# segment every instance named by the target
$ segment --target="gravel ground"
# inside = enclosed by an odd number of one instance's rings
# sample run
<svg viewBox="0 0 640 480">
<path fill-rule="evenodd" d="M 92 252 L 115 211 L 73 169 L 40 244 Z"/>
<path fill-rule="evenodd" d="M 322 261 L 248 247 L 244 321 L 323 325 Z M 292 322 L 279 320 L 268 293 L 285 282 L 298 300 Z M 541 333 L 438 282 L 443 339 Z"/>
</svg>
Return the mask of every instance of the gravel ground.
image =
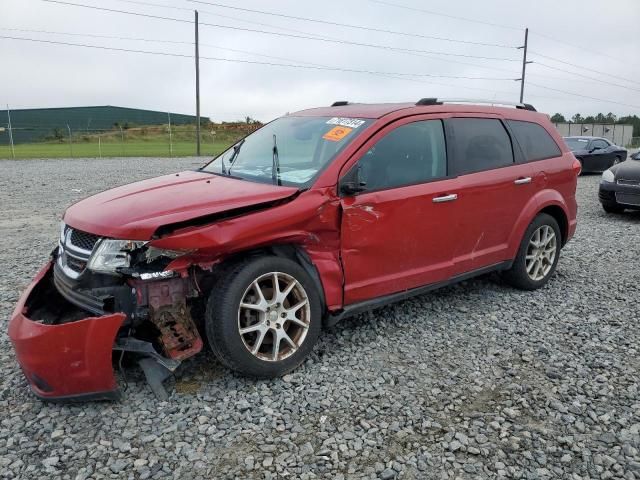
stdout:
<svg viewBox="0 0 640 480">
<path fill-rule="evenodd" d="M 122 402 L 64 406 L 42 403 L 31 395 L 17 365 L 5 331 L 7 319 L 18 296 L 54 246 L 60 213 L 72 202 L 90 194 L 126 182 L 195 166 L 197 159 L 141 159 L 0 161 L 0 261 L 4 272 L 0 286 L 0 477 L 15 478 L 333 478 L 487 478 L 640 479 L 639 306 L 640 214 L 606 216 L 597 202 L 598 176 L 580 177 L 578 194 L 580 207 L 578 234 L 562 253 L 558 271 L 546 288 L 529 294 L 508 288 L 494 276 L 484 277 L 348 320 L 325 332 L 310 359 L 294 373 L 273 381 L 252 381 L 228 373 L 207 353 L 187 362 L 169 383 L 170 401 L 158 403 L 136 368 L 128 371 L 129 387 Z"/>
</svg>

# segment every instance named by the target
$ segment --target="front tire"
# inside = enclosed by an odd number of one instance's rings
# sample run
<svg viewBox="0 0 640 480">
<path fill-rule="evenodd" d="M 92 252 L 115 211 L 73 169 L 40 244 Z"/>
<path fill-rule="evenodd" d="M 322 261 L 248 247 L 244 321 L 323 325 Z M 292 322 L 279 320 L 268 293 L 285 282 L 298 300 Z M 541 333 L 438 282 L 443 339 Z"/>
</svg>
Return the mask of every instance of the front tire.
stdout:
<svg viewBox="0 0 640 480">
<path fill-rule="evenodd" d="M 541 212 L 532 222 L 527 229 L 524 235 L 516 257 L 510 269 L 503 273 L 503 277 L 508 284 L 523 290 L 534 290 L 540 288 L 546 284 L 556 269 L 560 254 L 561 244 L 561 233 L 557 221 L 550 215 Z"/>
<path fill-rule="evenodd" d="M 209 298 L 205 320 L 205 327 L 208 340 L 213 352 L 223 365 L 244 375 L 261 378 L 270 378 L 283 375 L 299 366 L 312 350 L 320 334 L 322 309 L 319 295 L 313 281 L 301 266 L 289 259 L 273 256 L 263 256 L 250 259 L 233 266 L 213 288 Z"/>
</svg>

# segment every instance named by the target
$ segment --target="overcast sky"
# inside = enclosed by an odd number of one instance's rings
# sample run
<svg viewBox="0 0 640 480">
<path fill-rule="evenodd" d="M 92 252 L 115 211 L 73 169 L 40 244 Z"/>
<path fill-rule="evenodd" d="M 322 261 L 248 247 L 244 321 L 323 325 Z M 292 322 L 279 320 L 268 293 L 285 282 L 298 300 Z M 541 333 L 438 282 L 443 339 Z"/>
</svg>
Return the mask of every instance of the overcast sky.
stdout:
<svg viewBox="0 0 640 480">
<path fill-rule="evenodd" d="M 529 58 L 535 62 L 528 67 L 524 99 L 546 113 L 591 113 L 640 114 L 640 0 L 549 0 L 525 1 L 503 0 L 334 0 L 314 1 L 274 0 L 211 0 L 218 4 L 470 42 L 504 45 L 510 48 L 469 44 L 360 30 L 236 10 L 182 0 L 68 0 L 75 3 L 189 20 L 193 18 L 192 8 L 200 10 L 200 22 L 251 29 L 458 55 L 450 56 L 392 50 L 303 39 L 200 25 L 201 56 L 299 65 L 308 64 L 404 75 L 386 75 L 290 68 L 202 59 L 201 64 L 201 113 L 217 121 L 238 119 L 249 116 L 266 121 L 290 111 L 331 104 L 335 99 L 363 102 L 414 101 L 422 97 L 474 98 L 518 101 L 521 51 L 513 48 L 523 43 L 524 27 L 529 26 Z M 112 105 L 194 114 L 194 59 L 36 43 L 0 38 L 0 102 L 13 108 Z M 133 16 L 35 0 L 0 0 L 0 35 L 180 54 L 193 56 L 193 26 L 187 23 Z M 8 29 L 34 30 L 162 40 L 166 43 L 22 31 Z M 492 80 L 421 77 L 404 74 L 487 77 Z M 556 58 L 591 70 L 579 69 L 539 55 Z M 392 4 L 427 10 L 441 15 L 400 8 Z M 461 20 L 451 16 L 495 24 L 500 26 Z M 583 78 L 548 66 L 592 77 Z M 515 61 L 474 58 L 465 56 L 511 59 Z M 608 101 L 577 97 L 564 91 Z M 174 8 L 141 5 L 145 2 Z"/>
</svg>

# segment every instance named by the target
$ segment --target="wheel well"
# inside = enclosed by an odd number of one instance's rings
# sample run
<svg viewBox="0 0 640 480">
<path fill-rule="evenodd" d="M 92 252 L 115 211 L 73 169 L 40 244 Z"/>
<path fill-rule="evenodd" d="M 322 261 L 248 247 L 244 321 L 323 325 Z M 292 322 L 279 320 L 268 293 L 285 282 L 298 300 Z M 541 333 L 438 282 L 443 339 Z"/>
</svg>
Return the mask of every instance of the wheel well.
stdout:
<svg viewBox="0 0 640 480">
<path fill-rule="evenodd" d="M 560 228 L 562 239 L 562 246 L 566 245 L 568 234 L 568 221 L 567 217 L 565 213 L 561 207 L 552 205 L 544 208 L 539 213 L 545 213 L 553 217 L 557 221 Z"/>
<path fill-rule="evenodd" d="M 327 313 L 325 292 L 318 272 L 311 259 L 304 249 L 297 245 L 287 244 L 279 244 L 242 251 L 235 253 L 224 259 L 217 267 L 219 277 L 224 276 L 224 272 L 228 270 L 233 265 L 251 256 L 257 256 L 272 255 L 287 258 L 295 262 L 301 266 L 311 278 L 315 284 L 317 290 L 320 297 L 323 316 Z"/>
</svg>

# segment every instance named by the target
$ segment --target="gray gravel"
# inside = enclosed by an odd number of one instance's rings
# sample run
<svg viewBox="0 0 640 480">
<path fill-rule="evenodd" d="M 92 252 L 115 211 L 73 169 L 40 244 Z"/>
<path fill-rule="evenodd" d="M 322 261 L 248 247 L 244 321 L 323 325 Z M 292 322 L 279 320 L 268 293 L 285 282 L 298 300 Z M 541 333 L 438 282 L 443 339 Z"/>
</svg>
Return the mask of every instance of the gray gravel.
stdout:
<svg viewBox="0 0 640 480">
<path fill-rule="evenodd" d="M 357 317 L 326 331 L 310 359 L 298 370 L 277 381 L 252 381 L 228 373 L 208 353 L 188 362 L 170 383 L 171 400 L 159 404 L 137 370 L 129 371 L 129 387 L 123 402 L 64 406 L 41 403 L 31 395 L 15 361 L 6 333 L 6 321 L 18 296 L 54 246 L 60 213 L 72 202 L 97 191 L 126 182 L 195 166 L 197 159 L 143 159 L 77 160 L 0 161 L 0 263 L 3 267 L 0 294 L 0 477 L 19 478 L 341 478 L 487 478 L 640 479 L 640 327 L 638 323 L 640 271 L 640 213 L 607 217 L 597 203 L 598 176 L 580 177 L 578 193 L 580 206 L 578 234 L 563 252 L 557 274 L 545 289 L 528 294 L 505 287 L 494 275 L 478 279 Z"/>
</svg>

